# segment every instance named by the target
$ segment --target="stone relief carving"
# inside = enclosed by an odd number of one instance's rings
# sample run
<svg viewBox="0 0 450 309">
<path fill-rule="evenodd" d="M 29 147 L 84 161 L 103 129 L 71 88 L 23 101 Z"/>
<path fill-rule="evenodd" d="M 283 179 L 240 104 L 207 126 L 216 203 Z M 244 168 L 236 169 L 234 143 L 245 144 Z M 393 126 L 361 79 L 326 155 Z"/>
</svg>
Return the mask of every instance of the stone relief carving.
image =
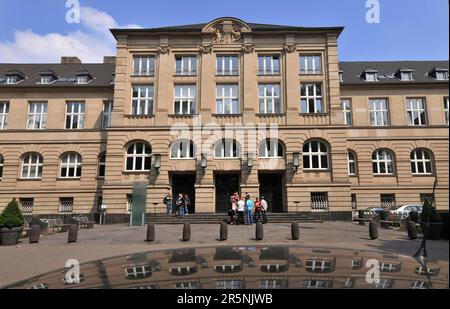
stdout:
<svg viewBox="0 0 450 309">
<path fill-rule="evenodd" d="M 240 43 L 242 36 L 241 32 L 242 32 L 241 26 L 228 20 L 226 20 L 214 26 L 213 30 L 213 34 L 212 43 L 217 44 L 227 44 Z"/>
<path fill-rule="evenodd" d="M 297 50 L 297 46 L 293 44 L 287 44 L 289 45 L 285 45 L 284 49 L 285 47 L 286 52 L 291 53 L 295 52 Z"/>
<path fill-rule="evenodd" d="M 159 45 L 158 48 L 159 53 L 164 54 L 168 54 L 170 51 L 170 47 L 166 45 Z"/>
<path fill-rule="evenodd" d="M 201 53 L 206 54 L 207 54 L 211 53 L 212 49 L 212 44 L 201 44 L 200 46 L 199 44 L 199 49 Z"/>
<path fill-rule="evenodd" d="M 254 52 L 255 47 L 254 44 L 244 44 L 241 49 L 243 53 L 247 53 L 248 54 Z"/>
</svg>

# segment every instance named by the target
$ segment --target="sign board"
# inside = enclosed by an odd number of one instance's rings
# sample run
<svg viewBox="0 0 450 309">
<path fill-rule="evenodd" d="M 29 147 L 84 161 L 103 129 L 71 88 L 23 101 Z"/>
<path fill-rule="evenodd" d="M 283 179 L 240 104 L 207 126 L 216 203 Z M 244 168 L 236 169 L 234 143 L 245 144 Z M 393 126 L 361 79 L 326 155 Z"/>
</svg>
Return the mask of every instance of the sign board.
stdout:
<svg viewBox="0 0 450 309">
<path fill-rule="evenodd" d="M 130 227 L 141 227 L 145 225 L 146 210 L 147 192 L 147 182 L 141 182 L 139 183 L 135 183 L 133 189 L 133 201 L 131 209 L 130 222 Z"/>
</svg>

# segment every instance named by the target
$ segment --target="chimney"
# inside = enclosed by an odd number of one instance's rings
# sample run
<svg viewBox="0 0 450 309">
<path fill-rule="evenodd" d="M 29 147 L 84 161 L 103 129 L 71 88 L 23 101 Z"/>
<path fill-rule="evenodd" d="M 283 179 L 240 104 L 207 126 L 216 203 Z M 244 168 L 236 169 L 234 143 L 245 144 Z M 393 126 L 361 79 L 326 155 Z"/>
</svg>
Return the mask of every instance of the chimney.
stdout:
<svg viewBox="0 0 450 309">
<path fill-rule="evenodd" d="M 106 64 L 115 64 L 116 62 L 116 57 L 114 56 L 104 56 L 103 63 Z"/>
<path fill-rule="evenodd" d="M 67 57 L 63 56 L 62 58 L 61 56 L 61 64 L 80 64 L 82 63 L 80 59 L 77 57 Z"/>
</svg>

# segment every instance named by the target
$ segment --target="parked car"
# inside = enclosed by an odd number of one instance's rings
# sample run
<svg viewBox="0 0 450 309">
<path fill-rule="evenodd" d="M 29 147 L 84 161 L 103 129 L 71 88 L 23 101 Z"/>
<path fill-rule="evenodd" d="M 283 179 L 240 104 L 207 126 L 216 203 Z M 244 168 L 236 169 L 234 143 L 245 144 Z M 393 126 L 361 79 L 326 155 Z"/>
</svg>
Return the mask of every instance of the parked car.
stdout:
<svg viewBox="0 0 450 309">
<path fill-rule="evenodd" d="M 420 205 L 401 205 L 403 206 L 399 206 L 395 209 L 390 211 L 390 214 L 397 216 L 410 215 L 408 214 L 412 211 L 415 211 L 421 214 L 422 210 L 423 207 Z"/>
<path fill-rule="evenodd" d="M 386 211 L 386 209 L 381 207 L 370 207 L 366 209 L 365 208 L 365 213 L 369 213 L 375 215 L 379 215 L 381 213 Z"/>
</svg>

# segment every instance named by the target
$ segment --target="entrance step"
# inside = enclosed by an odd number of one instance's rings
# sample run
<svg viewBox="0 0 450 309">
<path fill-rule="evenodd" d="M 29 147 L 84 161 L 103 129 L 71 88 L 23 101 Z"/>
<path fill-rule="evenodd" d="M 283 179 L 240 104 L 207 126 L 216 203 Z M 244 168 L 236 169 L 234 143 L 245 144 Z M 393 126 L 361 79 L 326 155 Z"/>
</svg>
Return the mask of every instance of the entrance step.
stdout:
<svg viewBox="0 0 450 309">
<path fill-rule="evenodd" d="M 159 224 L 178 224 L 182 223 L 187 222 L 194 224 L 218 224 L 223 222 L 229 218 L 226 214 L 192 214 L 187 216 L 181 220 L 174 216 L 170 216 L 163 214 L 148 214 L 146 218 L 148 223 Z M 299 214 L 287 214 L 276 213 L 272 214 L 268 214 L 268 219 L 269 223 L 289 223 L 293 222 L 314 223 L 322 223 L 323 221 L 318 219 Z"/>
</svg>

